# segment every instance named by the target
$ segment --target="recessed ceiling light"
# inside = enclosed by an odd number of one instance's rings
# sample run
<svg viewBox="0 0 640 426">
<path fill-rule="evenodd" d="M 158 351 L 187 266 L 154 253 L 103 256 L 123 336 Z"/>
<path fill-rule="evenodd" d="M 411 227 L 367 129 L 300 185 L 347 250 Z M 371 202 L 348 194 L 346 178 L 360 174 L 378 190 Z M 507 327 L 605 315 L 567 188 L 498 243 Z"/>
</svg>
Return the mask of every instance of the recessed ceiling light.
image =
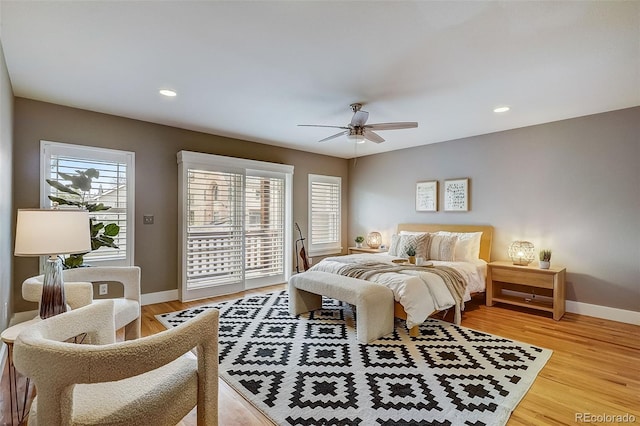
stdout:
<svg viewBox="0 0 640 426">
<path fill-rule="evenodd" d="M 496 107 L 493 111 L 496 113 L 501 113 L 506 112 L 510 110 L 510 107 L 508 106 L 502 106 L 500 107 Z"/>
<path fill-rule="evenodd" d="M 167 89 L 162 89 L 158 91 L 161 94 L 168 97 L 174 97 L 178 94 L 175 91 Z"/>
</svg>

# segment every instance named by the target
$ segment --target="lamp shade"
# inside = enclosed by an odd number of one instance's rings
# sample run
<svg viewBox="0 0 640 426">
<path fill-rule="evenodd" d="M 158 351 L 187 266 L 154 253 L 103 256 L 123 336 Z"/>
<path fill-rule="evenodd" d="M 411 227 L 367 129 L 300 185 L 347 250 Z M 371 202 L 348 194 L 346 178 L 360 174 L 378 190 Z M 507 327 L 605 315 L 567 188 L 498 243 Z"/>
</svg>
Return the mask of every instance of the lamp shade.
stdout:
<svg viewBox="0 0 640 426">
<path fill-rule="evenodd" d="M 531 242 L 525 241 L 514 241 L 509 247 L 508 254 L 514 265 L 525 266 L 532 262 L 535 258 L 535 251 L 534 246 Z"/>
<path fill-rule="evenodd" d="M 57 255 L 89 252 L 91 248 L 90 229 L 88 212 L 78 210 L 18 209 L 17 219 L 15 247 L 14 255 L 21 256 Z"/>
<path fill-rule="evenodd" d="M 367 235 L 366 242 L 369 247 L 373 249 L 378 249 L 380 246 L 382 242 L 382 237 L 380 233 L 375 231 L 371 232 Z"/>
</svg>

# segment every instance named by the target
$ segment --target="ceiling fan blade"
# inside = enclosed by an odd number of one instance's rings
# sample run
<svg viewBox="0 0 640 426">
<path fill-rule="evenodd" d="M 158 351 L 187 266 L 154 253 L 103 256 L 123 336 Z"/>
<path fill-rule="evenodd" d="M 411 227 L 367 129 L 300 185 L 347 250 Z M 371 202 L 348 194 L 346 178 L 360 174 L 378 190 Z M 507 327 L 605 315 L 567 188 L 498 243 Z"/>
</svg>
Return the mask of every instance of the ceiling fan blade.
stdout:
<svg viewBox="0 0 640 426">
<path fill-rule="evenodd" d="M 304 127 L 317 127 L 330 128 L 349 129 L 349 127 L 343 126 L 324 125 L 310 125 L 300 124 L 297 126 Z"/>
<path fill-rule="evenodd" d="M 375 143 L 380 143 L 385 141 L 386 140 L 379 135 L 372 131 L 364 128 L 362 133 L 365 139 L 367 139 Z"/>
<path fill-rule="evenodd" d="M 394 122 L 392 123 L 381 123 L 365 125 L 364 127 L 369 129 L 380 130 L 388 130 L 401 129 L 414 128 L 418 127 L 418 122 Z"/>
<path fill-rule="evenodd" d="M 319 142 L 324 142 L 338 137 L 341 136 L 349 134 L 349 130 L 341 132 L 338 133 L 323 139 L 318 141 Z"/>
<path fill-rule="evenodd" d="M 354 127 L 362 127 L 366 122 L 368 118 L 369 114 L 367 111 L 363 111 L 359 110 L 355 111 L 352 119 L 350 124 Z"/>
</svg>

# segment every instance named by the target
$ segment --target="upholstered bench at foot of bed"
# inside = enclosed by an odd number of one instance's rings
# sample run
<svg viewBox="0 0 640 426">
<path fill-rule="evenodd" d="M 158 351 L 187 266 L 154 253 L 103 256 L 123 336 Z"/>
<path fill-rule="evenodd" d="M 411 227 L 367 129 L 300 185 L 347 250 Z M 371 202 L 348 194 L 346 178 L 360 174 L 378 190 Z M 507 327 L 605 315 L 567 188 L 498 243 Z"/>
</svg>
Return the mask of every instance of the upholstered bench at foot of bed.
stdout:
<svg viewBox="0 0 640 426">
<path fill-rule="evenodd" d="M 363 343 L 368 343 L 392 332 L 394 327 L 394 297 L 392 291 L 382 285 L 362 280 L 319 271 L 309 271 L 292 276 L 289 281 L 289 311 L 292 316 L 322 308 L 322 295 L 354 305 L 357 313 L 356 324 L 357 340 Z"/>
</svg>

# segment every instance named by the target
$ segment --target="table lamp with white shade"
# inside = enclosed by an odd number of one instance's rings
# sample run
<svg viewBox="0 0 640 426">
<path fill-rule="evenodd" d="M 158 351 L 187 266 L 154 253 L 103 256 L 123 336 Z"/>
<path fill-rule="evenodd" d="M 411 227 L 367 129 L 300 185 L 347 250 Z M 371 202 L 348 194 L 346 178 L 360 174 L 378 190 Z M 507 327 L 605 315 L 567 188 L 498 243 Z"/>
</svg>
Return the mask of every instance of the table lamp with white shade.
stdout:
<svg viewBox="0 0 640 426">
<path fill-rule="evenodd" d="M 40 256 L 44 255 L 49 256 L 44 266 L 44 278 L 40 310 L 40 317 L 44 319 L 61 313 L 66 312 L 66 304 L 62 268 L 62 261 L 58 255 L 90 252 L 91 248 L 89 217 L 87 211 L 75 210 L 19 209 L 17 216 L 15 251 L 15 256 Z"/>
</svg>

